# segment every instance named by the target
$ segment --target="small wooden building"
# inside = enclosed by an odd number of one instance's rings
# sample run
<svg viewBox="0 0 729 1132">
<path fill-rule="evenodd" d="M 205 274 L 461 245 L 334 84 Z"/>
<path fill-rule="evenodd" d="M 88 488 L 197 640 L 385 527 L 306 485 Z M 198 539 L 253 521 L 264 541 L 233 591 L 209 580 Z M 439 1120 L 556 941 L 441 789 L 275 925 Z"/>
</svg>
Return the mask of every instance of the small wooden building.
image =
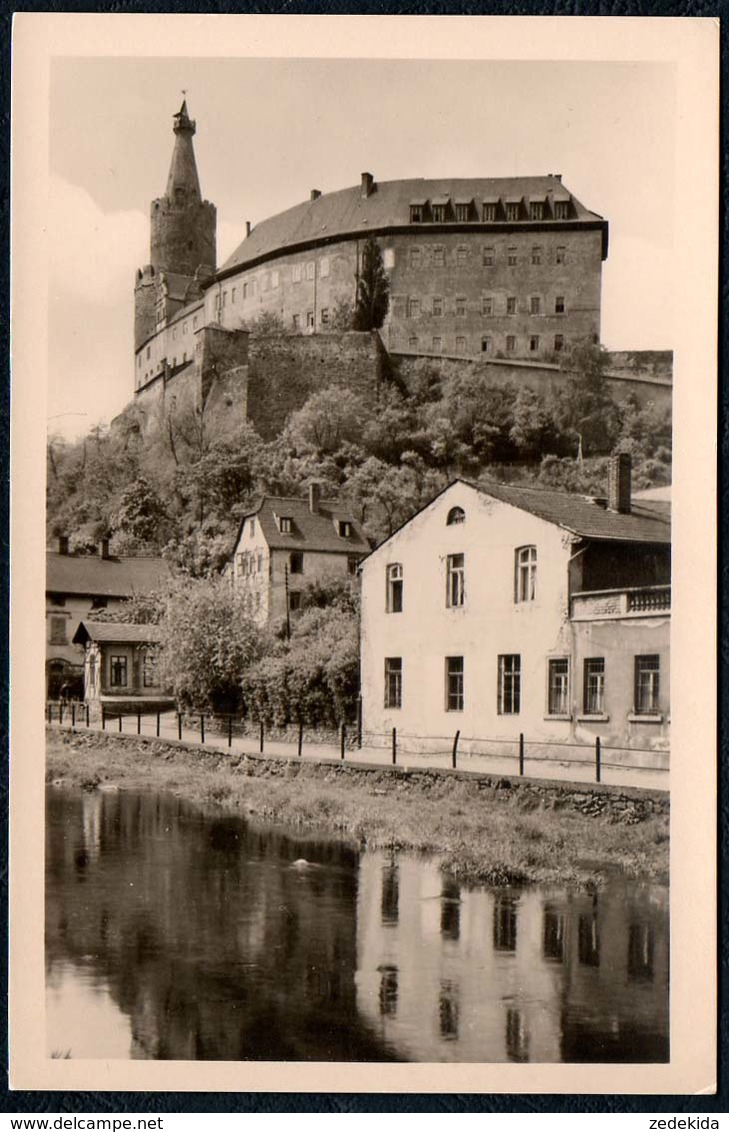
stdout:
<svg viewBox="0 0 729 1132">
<path fill-rule="evenodd" d="M 81 622 L 73 638 L 74 643 L 84 646 L 84 699 L 91 706 L 110 708 L 115 711 L 147 711 L 168 710 L 174 706 L 174 701 L 162 686 L 159 671 L 160 630 L 156 625 L 87 621 Z"/>
</svg>

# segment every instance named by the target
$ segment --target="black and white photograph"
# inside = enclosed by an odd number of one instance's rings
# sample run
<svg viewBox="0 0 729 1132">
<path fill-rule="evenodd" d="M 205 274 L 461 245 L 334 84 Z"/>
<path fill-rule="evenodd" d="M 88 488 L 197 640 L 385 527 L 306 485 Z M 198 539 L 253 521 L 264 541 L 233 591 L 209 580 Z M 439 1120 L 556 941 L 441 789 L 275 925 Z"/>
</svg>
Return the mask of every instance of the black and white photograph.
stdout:
<svg viewBox="0 0 729 1132">
<path fill-rule="evenodd" d="M 11 1050 L 21 1088 L 291 1088 L 311 1065 L 308 1088 L 608 1092 L 710 1091 L 713 1085 L 715 720 L 713 655 L 716 353 L 716 27 L 712 20 L 289 17 L 34 16 L 16 22 L 14 244 L 13 292 L 14 691 L 11 820 L 28 853 L 27 887 L 15 855 L 11 917 L 29 950 L 11 957 Z M 38 1007 L 32 1041 L 23 1026 L 25 986 Z M 21 155 L 19 133 L 33 112 L 43 126 Z"/>
</svg>

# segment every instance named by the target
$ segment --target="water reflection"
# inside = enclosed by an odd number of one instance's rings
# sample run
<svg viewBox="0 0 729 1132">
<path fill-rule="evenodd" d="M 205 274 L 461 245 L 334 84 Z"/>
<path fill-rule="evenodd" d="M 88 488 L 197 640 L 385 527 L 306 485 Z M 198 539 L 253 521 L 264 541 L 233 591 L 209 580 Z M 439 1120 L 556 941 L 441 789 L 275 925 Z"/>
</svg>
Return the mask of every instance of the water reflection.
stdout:
<svg viewBox="0 0 729 1132">
<path fill-rule="evenodd" d="M 435 863 L 400 855 L 356 852 L 339 844 L 298 837 L 196 809 L 172 797 L 48 791 L 46 918 L 48 1052 L 71 1050 L 72 1056 L 196 1059 L 492 1061 L 652 1061 L 668 1059 L 668 976 L 667 891 L 660 886 L 615 881 L 597 896 L 557 891 L 469 891 L 443 877 Z"/>
</svg>

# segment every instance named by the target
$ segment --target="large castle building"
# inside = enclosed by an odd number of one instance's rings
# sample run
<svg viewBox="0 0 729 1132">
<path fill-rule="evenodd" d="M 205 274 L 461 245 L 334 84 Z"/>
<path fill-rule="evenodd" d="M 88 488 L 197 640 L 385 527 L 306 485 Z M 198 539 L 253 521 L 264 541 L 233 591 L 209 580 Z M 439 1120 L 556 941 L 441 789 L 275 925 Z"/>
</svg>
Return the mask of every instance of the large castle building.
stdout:
<svg viewBox="0 0 729 1132">
<path fill-rule="evenodd" d="M 234 332 L 251 325 L 263 314 L 275 315 L 289 334 L 327 334 L 339 303 L 355 301 L 364 243 L 369 236 L 377 239 L 390 284 L 390 307 L 380 335 L 389 353 L 459 356 L 544 363 L 555 360 L 575 339 L 600 340 L 601 264 L 608 254 L 608 223 L 582 205 L 555 174 L 533 177 L 378 181 L 366 172 L 357 186 L 326 194 L 312 189 L 309 200 L 247 229 L 245 239 L 220 268 L 216 263 L 216 207 L 202 198 L 192 143 L 195 127 L 184 103 L 174 118 L 174 148 L 166 192 L 151 205 L 150 263 L 137 273 L 135 293 L 135 393 L 192 365 L 205 327 Z M 241 364 L 248 359 L 241 341 Z"/>
</svg>

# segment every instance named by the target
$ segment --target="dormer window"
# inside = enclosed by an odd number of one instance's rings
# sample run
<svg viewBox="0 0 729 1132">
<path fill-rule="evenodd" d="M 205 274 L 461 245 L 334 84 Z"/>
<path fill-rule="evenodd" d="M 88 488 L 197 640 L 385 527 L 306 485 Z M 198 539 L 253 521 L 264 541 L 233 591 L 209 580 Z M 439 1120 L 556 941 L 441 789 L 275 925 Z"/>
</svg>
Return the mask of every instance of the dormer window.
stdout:
<svg viewBox="0 0 729 1132">
<path fill-rule="evenodd" d="M 497 215 L 497 201 L 489 201 L 482 204 L 482 216 L 483 222 L 492 222 L 496 221 Z"/>
<path fill-rule="evenodd" d="M 457 505 L 449 510 L 446 521 L 447 525 L 452 525 L 466 522 L 465 521 L 465 510 Z"/>
<path fill-rule="evenodd" d="M 434 203 L 432 210 L 433 223 L 444 223 L 446 220 L 446 206 L 441 204 L 435 205 Z"/>
<path fill-rule="evenodd" d="M 410 207 L 410 223 L 421 223 L 424 218 L 424 206 L 425 202 L 421 201 L 416 202 L 411 202 Z"/>
<path fill-rule="evenodd" d="M 506 217 L 507 221 L 517 221 L 519 218 L 520 201 L 506 201 Z"/>
<path fill-rule="evenodd" d="M 456 203 L 455 207 L 456 217 L 457 222 L 466 222 L 470 220 L 471 212 L 471 202 L 462 201 Z"/>
<path fill-rule="evenodd" d="M 544 205 L 543 201 L 532 201 L 530 204 L 530 219 L 533 221 L 541 221 L 544 217 Z"/>
<path fill-rule="evenodd" d="M 291 517 L 285 516 L 279 516 L 278 521 L 280 534 L 291 534 L 293 525 Z"/>
<path fill-rule="evenodd" d="M 350 521 L 346 520 L 337 520 L 337 529 L 339 537 L 346 538 L 350 538 L 352 534 L 352 525 Z"/>
<path fill-rule="evenodd" d="M 565 220 L 569 218 L 569 201 L 554 201 L 554 216 L 555 220 Z"/>
</svg>

